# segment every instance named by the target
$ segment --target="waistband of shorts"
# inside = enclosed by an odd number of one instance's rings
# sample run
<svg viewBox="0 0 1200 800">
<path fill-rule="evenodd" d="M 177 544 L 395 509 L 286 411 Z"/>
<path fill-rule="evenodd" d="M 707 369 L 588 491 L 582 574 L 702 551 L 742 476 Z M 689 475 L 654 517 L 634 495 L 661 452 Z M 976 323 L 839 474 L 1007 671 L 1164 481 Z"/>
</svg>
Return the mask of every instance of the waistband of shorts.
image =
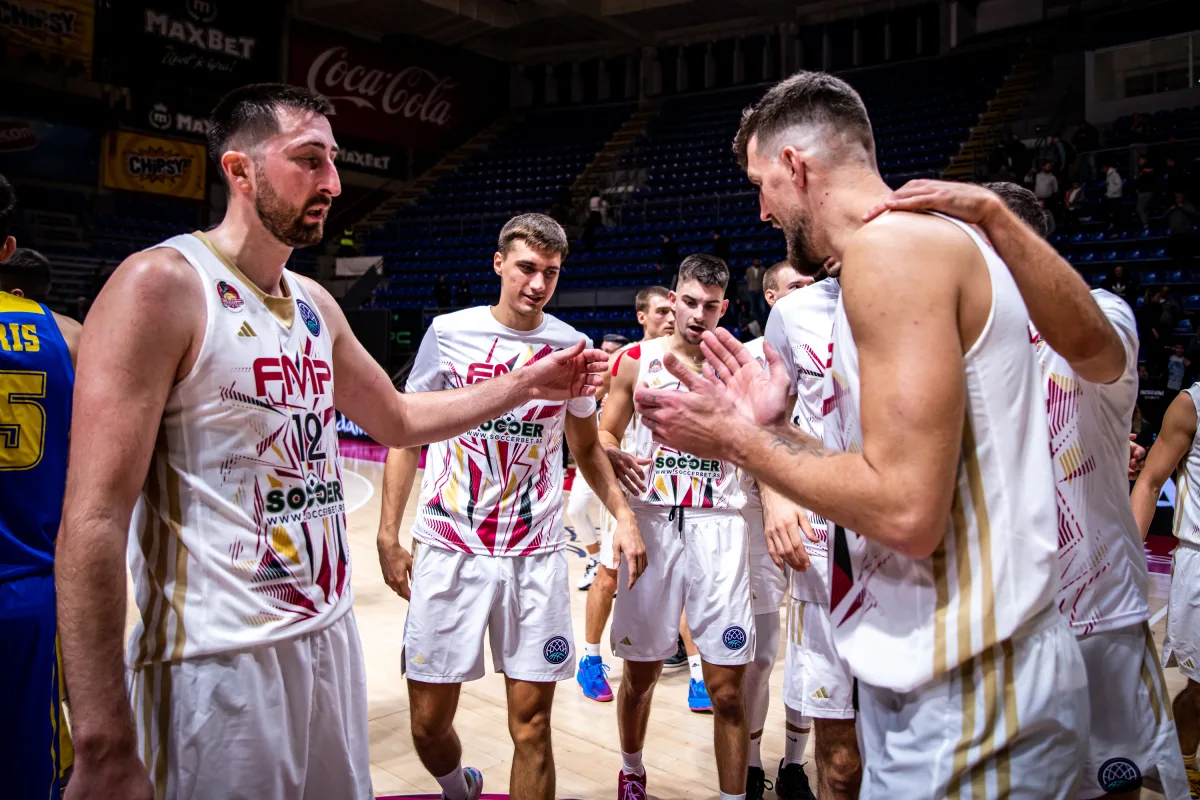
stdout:
<svg viewBox="0 0 1200 800">
<path fill-rule="evenodd" d="M 1195 543 L 1182 539 L 1177 539 L 1177 550 L 1181 548 L 1193 551 L 1194 552 L 1200 552 L 1200 544 Z"/>
<path fill-rule="evenodd" d="M 1062 626 L 1064 631 L 1070 633 L 1069 626 L 1066 619 L 1053 604 L 1052 604 L 1020 624 L 1009 639 L 1014 642 L 1023 639 L 1039 635 L 1053 628 L 1058 625 Z"/>
<path fill-rule="evenodd" d="M 687 506 L 661 506 L 643 503 L 636 503 L 631 502 L 630 505 L 635 514 L 666 521 L 670 519 L 673 511 L 677 515 L 682 508 L 685 520 L 689 522 L 710 521 L 735 518 L 741 518 L 744 509 L 718 509 Z"/>
</svg>

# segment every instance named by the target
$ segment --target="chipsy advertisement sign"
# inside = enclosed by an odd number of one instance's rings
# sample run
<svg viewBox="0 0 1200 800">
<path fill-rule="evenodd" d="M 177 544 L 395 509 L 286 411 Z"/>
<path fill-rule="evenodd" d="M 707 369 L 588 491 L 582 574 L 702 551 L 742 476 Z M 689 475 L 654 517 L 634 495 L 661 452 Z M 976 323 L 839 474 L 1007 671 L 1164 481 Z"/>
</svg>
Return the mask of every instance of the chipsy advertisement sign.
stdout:
<svg viewBox="0 0 1200 800">
<path fill-rule="evenodd" d="M 109 188 L 150 193 L 199 200 L 204 198 L 206 185 L 206 152 L 203 145 L 123 131 L 107 133 L 103 147 L 103 183 Z"/>
</svg>

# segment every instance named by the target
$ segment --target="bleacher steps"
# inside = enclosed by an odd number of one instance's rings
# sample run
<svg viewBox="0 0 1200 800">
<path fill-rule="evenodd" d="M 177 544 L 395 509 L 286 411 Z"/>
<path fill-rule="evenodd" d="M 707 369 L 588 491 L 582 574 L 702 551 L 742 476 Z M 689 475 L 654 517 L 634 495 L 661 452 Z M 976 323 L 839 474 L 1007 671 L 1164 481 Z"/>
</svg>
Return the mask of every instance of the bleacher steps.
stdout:
<svg viewBox="0 0 1200 800">
<path fill-rule="evenodd" d="M 644 101 L 617 130 L 580 174 L 571 188 L 571 195 L 576 205 L 587 199 L 599 183 L 601 176 L 616 167 L 622 157 L 645 133 L 648 125 L 659 113 L 661 105 L 658 101 Z"/>
</svg>

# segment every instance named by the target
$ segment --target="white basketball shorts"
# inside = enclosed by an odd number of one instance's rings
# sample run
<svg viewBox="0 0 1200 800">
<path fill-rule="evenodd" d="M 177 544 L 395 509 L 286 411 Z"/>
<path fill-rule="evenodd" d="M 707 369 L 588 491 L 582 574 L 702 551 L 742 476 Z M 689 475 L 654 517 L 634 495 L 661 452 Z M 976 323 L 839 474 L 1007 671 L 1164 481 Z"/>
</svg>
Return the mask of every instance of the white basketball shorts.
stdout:
<svg viewBox="0 0 1200 800">
<path fill-rule="evenodd" d="M 1177 666 L 1182 674 L 1190 680 L 1200 682 L 1200 549 L 1182 542 L 1173 551 L 1172 570 L 1168 599 L 1168 614 L 1166 620 L 1166 634 L 1163 646 L 1163 656 L 1166 666 Z"/>
<path fill-rule="evenodd" d="M 409 679 L 431 683 L 458 683 L 480 679 L 485 675 L 483 650 L 485 629 L 489 636 L 494 669 L 513 679 L 532 682 L 553 682 L 574 677 L 574 657 L 567 559 L 563 551 L 516 557 L 481 556 L 424 545 L 420 546 L 414 567 L 409 609 L 404 628 L 404 669 Z"/>
<path fill-rule="evenodd" d="M 828 606 L 809 601 L 798 600 L 789 594 L 787 612 L 787 640 L 783 698 L 786 706 L 806 716 L 825 719 L 855 719 L 853 695 L 854 682 L 848 666 L 838 655 L 834 645 Z"/>
<path fill-rule="evenodd" d="M 158 800 L 216 798 L 291 798 L 317 800 L 332 797 L 365 800 L 373 797 L 370 775 L 365 672 L 353 610 L 327 627 L 292 639 L 242 650 L 180 661 L 147 665 L 128 673 L 132 709 L 138 735 L 139 754 L 147 767 Z"/>
<path fill-rule="evenodd" d="M 1024 800 L 1074 800 L 1080 784 L 1080 765 L 1086 756 L 1089 712 L 1086 676 L 1078 645 L 1058 611 L 1051 609 L 1019 636 L 995 645 L 953 670 L 909 692 L 899 693 L 859 682 L 857 730 L 864 765 L 860 800 L 893 800 L 897 798 L 956 797 L 965 800 L 1019 799 Z"/>
<path fill-rule="evenodd" d="M 688 627 L 704 661 L 718 665 L 737 665 L 749 663 L 755 654 L 754 613 L 751 597 L 745 520 L 739 512 L 687 508 L 675 509 L 638 505 L 634 511 L 647 554 L 647 568 L 632 590 L 627 590 L 628 563 L 624 558 L 618 571 L 618 590 L 614 604 L 610 638 L 616 657 L 635 661 L 660 661 L 675 653 L 681 613 L 686 607 Z"/>
<path fill-rule="evenodd" d="M 768 553 L 762 508 L 748 507 L 742 511 L 747 526 L 750 560 L 750 573 L 751 589 L 754 613 L 759 614 L 778 611 L 787 592 L 788 582 L 788 574 L 776 565 Z"/>
<path fill-rule="evenodd" d="M 1084 800 L 1138 789 L 1145 775 L 1157 776 L 1168 800 L 1187 800 L 1190 795 L 1163 673 L 1148 623 L 1139 623 L 1116 630 L 1091 634 L 1078 639 L 1088 677 L 1091 729 L 1079 796 Z"/>
</svg>

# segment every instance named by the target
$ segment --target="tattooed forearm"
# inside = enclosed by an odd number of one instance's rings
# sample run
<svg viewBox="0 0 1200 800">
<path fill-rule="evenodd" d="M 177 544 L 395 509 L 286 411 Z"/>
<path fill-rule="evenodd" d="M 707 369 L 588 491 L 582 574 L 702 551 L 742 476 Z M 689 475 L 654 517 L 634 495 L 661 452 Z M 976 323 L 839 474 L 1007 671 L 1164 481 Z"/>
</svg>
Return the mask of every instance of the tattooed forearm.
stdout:
<svg viewBox="0 0 1200 800">
<path fill-rule="evenodd" d="M 778 434 L 768 445 L 773 449 L 782 449 L 793 455 L 809 455 L 819 458 L 824 458 L 837 454 L 834 452 L 825 450 L 816 440 L 806 438 L 801 441 L 795 441 Z"/>
</svg>

